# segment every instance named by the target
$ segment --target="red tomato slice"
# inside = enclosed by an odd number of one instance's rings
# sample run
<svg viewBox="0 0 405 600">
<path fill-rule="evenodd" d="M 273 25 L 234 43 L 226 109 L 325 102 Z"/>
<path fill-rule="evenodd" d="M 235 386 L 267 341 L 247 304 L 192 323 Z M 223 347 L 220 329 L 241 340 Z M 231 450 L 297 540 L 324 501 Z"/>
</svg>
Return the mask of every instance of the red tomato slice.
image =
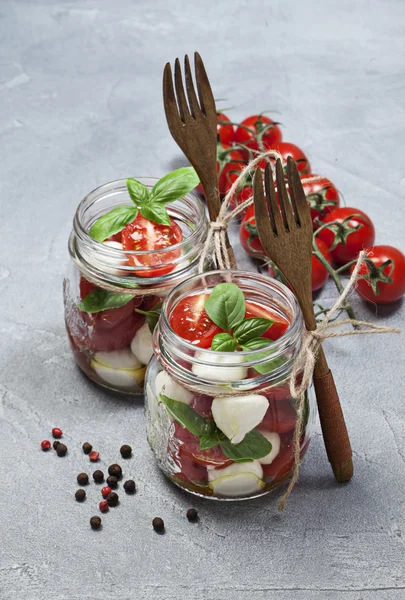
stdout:
<svg viewBox="0 0 405 600">
<path fill-rule="evenodd" d="M 184 481 L 198 484 L 199 483 L 206 483 L 208 478 L 208 474 L 206 468 L 187 456 L 183 455 L 180 457 L 176 457 L 175 461 L 178 465 L 181 470 L 181 473 L 176 473 L 176 477 Z"/>
<path fill-rule="evenodd" d="M 268 318 L 274 320 L 273 325 L 260 337 L 264 337 L 274 341 L 281 337 L 285 333 L 289 326 L 289 322 L 278 315 L 274 313 L 268 309 L 257 304 L 252 302 L 246 302 L 246 309 L 245 318 L 257 317 Z"/>
<path fill-rule="evenodd" d="M 280 452 L 271 464 L 267 465 L 262 465 L 263 471 L 264 478 L 272 478 L 272 481 L 278 481 L 282 479 L 291 472 L 294 466 L 294 462 L 292 439 L 291 434 L 285 434 L 281 436 L 281 445 Z M 300 452 L 300 459 L 304 456 L 308 448 L 310 440 L 308 440 Z"/>
<path fill-rule="evenodd" d="M 230 465 L 233 461 L 229 460 L 223 453 L 219 445 L 216 446 L 207 450 L 200 450 L 200 440 L 189 431 L 175 422 L 175 432 L 174 436 L 179 442 L 179 455 L 181 459 L 184 456 L 190 458 L 200 465 L 205 466 L 213 466 L 217 468 L 221 468 Z"/>
<path fill-rule="evenodd" d="M 273 432 L 283 433 L 291 431 L 295 428 L 297 414 L 292 404 L 288 398 L 284 400 L 279 400 L 276 402 L 270 402 L 269 407 L 260 425 L 260 427 L 268 431 Z"/>
<path fill-rule="evenodd" d="M 216 324 L 212 322 L 204 308 L 204 302 L 208 297 L 207 293 L 183 298 L 174 308 L 170 316 L 170 325 L 175 332 L 181 337 L 196 346 L 203 348 L 210 348 L 213 337 L 222 331 Z"/>
<path fill-rule="evenodd" d="M 137 276 L 144 277 L 161 276 L 169 273 L 174 269 L 174 265 L 166 264 L 176 259 L 181 255 L 181 250 L 178 249 L 171 252 L 159 253 L 158 250 L 169 247 L 182 241 L 183 237 L 181 229 L 177 223 L 171 219 L 171 226 L 163 225 L 155 223 L 143 217 L 139 212 L 137 218 L 122 230 L 122 244 L 124 250 L 137 251 L 157 251 L 152 254 L 144 256 L 130 256 L 128 260 L 136 266 L 147 266 L 154 267 L 150 270 L 136 272 Z M 159 268 L 162 263 L 166 265 Z"/>
</svg>

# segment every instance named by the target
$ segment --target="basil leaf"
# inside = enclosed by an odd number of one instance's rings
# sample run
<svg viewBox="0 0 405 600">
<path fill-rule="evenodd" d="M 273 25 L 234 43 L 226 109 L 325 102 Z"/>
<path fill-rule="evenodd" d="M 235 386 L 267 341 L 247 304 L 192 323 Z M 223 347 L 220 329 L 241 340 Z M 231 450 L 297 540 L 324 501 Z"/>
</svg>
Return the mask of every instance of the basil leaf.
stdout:
<svg viewBox="0 0 405 600">
<path fill-rule="evenodd" d="M 234 336 L 238 342 L 238 343 L 243 344 L 248 341 L 255 338 L 260 338 L 270 327 L 274 321 L 266 318 L 248 318 L 243 321 L 235 328 L 234 332 Z"/>
<path fill-rule="evenodd" d="M 184 167 L 176 170 L 162 177 L 153 187 L 151 191 L 151 200 L 159 202 L 172 202 L 183 197 L 195 188 L 199 183 L 199 178 L 193 167 Z"/>
<path fill-rule="evenodd" d="M 131 199 L 137 206 L 141 205 L 147 202 L 150 198 L 150 192 L 147 186 L 137 180 L 133 178 L 128 178 L 126 181 L 127 189 Z"/>
<path fill-rule="evenodd" d="M 145 315 L 148 326 L 152 334 L 158 321 L 161 313 L 161 309 L 163 302 L 159 302 L 149 311 L 145 311 L 136 308 L 134 312 Z"/>
<path fill-rule="evenodd" d="M 185 403 L 177 401 L 162 394 L 160 394 L 161 401 L 164 403 L 170 415 L 182 426 L 189 430 L 191 433 L 200 438 L 205 435 L 210 435 L 213 430 L 213 422 L 205 418 Z"/>
<path fill-rule="evenodd" d="M 157 202 L 149 202 L 141 206 L 140 211 L 141 214 L 144 218 L 159 224 L 166 225 L 171 225 L 171 221 L 168 213 L 165 207 Z"/>
<path fill-rule="evenodd" d="M 253 350 L 260 349 L 264 347 L 269 346 L 270 347 L 273 343 L 273 341 L 269 339 L 260 337 L 259 337 L 248 340 L 244 345 L 243 343 L 243 349 L 246 350 Z M 268 354 L 262 353 L 259 354 L 267 355 Z"/>
<path fill-rule="evenodd" d="M 211 434 L 204 435 L 200 437 L 200 450 L 207 450 L 218 445 L 219 441 L 218 435 L 214 432 Z"/>
<path fill-rule="evenodd" d="M 256 353 L 249 358 L 249 360 L 259 360 L 263 358 L 269 357 L 269 360 L 253 367 L 258 373 L 262 374 L 266 374 L 271 372 L 283 365 L 285 362 L 285 358 L 281 357 L 282 356 L 271 359 L 271 351 L 270 349 L 266 352 Z M 254 338 L 242 345 L 242 350 L 254 350 L 268 346 L 272 344 L 271 340 L 264 338 Z"/>
<path fill-rule="evenodd" d="M 237 462 L 248 462 L 262 458 L 271 452 L 272 446 L 270 442 L 259 432 L 257 430 L 253 430 L 246 434 L 243 440 L 239 444 L 234 444 L 228 439 L 220 441 L 220 445 L 223 452 L 228 458 Z"/>
<path fill-rule="evenodd" d="M 138 209 L 136 207 L 128 206 L 118 206 L 99 218 L 92 226 L 89 231 L 89 235 L 96 241 L 101 242 L 113 235 L 121 231 L 124 227 L 135 219 L 138 213 Z"/>
<path fill-rule="evenodd" d="M 86 296 L 77 306 L 82 312 L 91 313 L 96 313 L 104 310 L 118 308 L 124 306 L 133 298 L 133 294 L 119 294 L 100 289 L 95 289 Z"/>
<path fill-rule="evenodd" d="M 244 318 L 246 306 L 244 296 L 242 292 L 237 285 L 230 283 L 222 283 L 215 286 L 208 299 L 204 302 L 204 307 L 208 315 L 214 323 L 222 329 L 228 332 L 240 323 Z"/>
<path fill-rule="evenodd" d="M 215 335 L 212 341 L 211 348 L 212 350 L 226 352 L 234 352 L 237 347 L 237 343 L 230 334 L 226 333 L 220 333 Z"/>
</svg>

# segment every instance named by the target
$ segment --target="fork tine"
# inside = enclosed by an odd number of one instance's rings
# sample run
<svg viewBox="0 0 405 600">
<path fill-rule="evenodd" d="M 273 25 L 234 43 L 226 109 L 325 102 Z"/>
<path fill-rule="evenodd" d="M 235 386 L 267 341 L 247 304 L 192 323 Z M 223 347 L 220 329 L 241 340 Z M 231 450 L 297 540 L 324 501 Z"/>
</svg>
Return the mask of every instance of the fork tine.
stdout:
<svg viewBox="0 0 405 600">
<path fill-rule="evenodd" d="M 208 117 L 216 117 L 216 111 L 215 102 L 209 81 L 202 59 L 198 52 L 195 52 L 194 56 L 196 80 L 199 99 L 202 112 Z"/>
<path fill-rule="evenodd" d="M 296 217 L 297 224 L 302 227 L 305 225 L 309 226 L 310 220 L 310 212 L 296 164 L 293 158 L 290 155 L 287 160 L 287 174 L 291 200 Z"/>
<path fill-rule="evenodd" d="M 280 235 L 283 231 L 284 227 L 281 217 L 279 207 L 277 202 L 272 171 L 270 165 L 266 163 L 265 172 L 265 187 L 268 209 L 269 214 L 272 225 L 273 230 L 276 235 Z"/>
<path fill-rule="evenodd" d="M 164 107 L 167 121 L 173 124 L 173 117 L 178 114 L 178 107 L 174 90 L 172 72 L 170 63 L 168 62 L 165 66 L 164 70 L 163 79 L 163 91 Z"/>
<path fill-rule="evenodd" d="M 176 92 L 180 116 L 184 123 L 190 115 L 185 94 L 182 78 L 180 63 L 179 59 L 177 57 L 175 63 L 175 76 L 174 76 Z"/>
<path fill-rule="evenodd" d="M 254 212 L 256 220 L 256 225 L 260 240 L 266 253 L 268 253 L 270 240 L 278 233 L 274 229 L 273 223 L 268 212 L 264 196 L 262 173 L 260 168 L 258 168 L 255 173 L 254 177 L 253 186 Z"/>
<path fill-rule="evenodd" d="M 286 189 L 283 170 L 281 160 L 277 158 L 276 167 L 276 174 L 277 188 L 280 206 L 285 228 L 287 231 L 291 231 L 295 222 L 295 219 L 293 214 L 292 209 L 287 190 Z"/>
<path fill-rule="evenodd" d="M 196 117 L 197 114 L 201 112 L 194 86 L 190 65 L 189 59 L 187 55 L 185 55 L 185 76 L 187 95 L 192 116 Z"/>
</svg>

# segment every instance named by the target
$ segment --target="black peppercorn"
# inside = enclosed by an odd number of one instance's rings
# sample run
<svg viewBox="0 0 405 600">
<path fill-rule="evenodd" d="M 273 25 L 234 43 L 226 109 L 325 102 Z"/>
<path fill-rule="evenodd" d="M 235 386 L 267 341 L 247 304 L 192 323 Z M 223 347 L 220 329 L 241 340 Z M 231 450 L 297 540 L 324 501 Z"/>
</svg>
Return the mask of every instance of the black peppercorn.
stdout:
<svg viewBox="0 0 405 600">
<path fill-rule="evenodd" d="M 57 450 L 58 445 L 61 443 L 59 440 L 55 440 L 53 443 L 53 446 L 54 450 Z"/>
<path fill-rule="evenodd" d="M 117 464 L 114 464 L 109 466 L 108 471 L 109 475 L 116 477 L 117 479 L 121 479 L 122 475 L 122 471 L 121 467 Z"/>
<path fill-rule="evenodd" d="M 134 494 L 136 491 L 136 486 L 134 481 L 132 480 L 127 480 L 124 484 L 123 486 L 126 493 L 129 494 Z"/>
<path fill-rule="evenodd" d="M 121 445 L 120 452 L 122 457 L 125 458 L 130 458 L 132 453 L 132 447 L 126 444 L 122 446 Z"/>
<path fill-rule="evenodd" d="M 66 445 L 60 442 L 56 448 L 57 455 L 60 457 L 64 457 L 68 450 L 68 449 Z"/>
<path fill-rule="evenodd" d="M 93 472 L 93 478 L 96 483 L 102 483 L 104 480 L 104 475 L 102 471 L 101 470 L 97 470 Z"/>
<path fill-rule="evenodd" d="M 90 522 L 91 528 L 95 530 L 99 529 L 101 526 L 101 518 L 98 516 L 93 516 L 92 518 L 91 516 Z"/>
<path fill-rule="evenodd" d="M 86 497 L 86 493 L 84 489 L 78 489 L 75 494 L 76 501 L 81 502 L 83 502 L 84 501 Z"/>
<path fill-rule="evenodd" d="M 113 489 L 117 488 L 118 484 L 118 482 L 117 477 L 113 476 L 109 476 L 106 481 L 107 481 L 107 485 L 112 489 Z"/>
<path fill-rule="evenodd" d="M 192 508 L 188 509 L 186 514 L 187 518 L 190 522 L 196 522 L 198 519 L 198 514 L 196 509 L 195 508 Z"/>
<path fill-rule="evenodd" d="M 80 485 L 87 485 L 89 481 L 88 475 L 85 473 L 79 473 L 77 476 L 77 481 L 79 484 Z"/>
<path fill-rule="evenodd" d="M 92 445 L 90 443 L 86 442 L 82 445 L 83 452 L 86 454 L 89 454 L 92 450 Z"/>
<path fill-rule="evenodd" d="M 153 527 L 155 531 L 159 533 L 163 533 L 164 531 L 164 522 L 161 518 L 157 517 L 155 517 L 152 522 Z"/>
<path fill-rule="evenodd" d="M 119 499 L 118 494 L 114 492 L 111 492 L 106 498 L 107 501 L 109 506 L 112 507 L 113 507 L 117 506 Z"/>
</svg>

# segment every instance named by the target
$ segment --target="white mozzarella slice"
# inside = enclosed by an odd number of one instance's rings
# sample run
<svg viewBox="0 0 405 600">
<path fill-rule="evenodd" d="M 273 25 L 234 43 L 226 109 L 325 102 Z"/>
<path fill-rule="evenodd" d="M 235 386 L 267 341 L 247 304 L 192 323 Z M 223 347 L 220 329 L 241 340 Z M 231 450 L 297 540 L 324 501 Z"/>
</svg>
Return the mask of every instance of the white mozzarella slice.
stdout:
<svg viewBox="0 0 405 600">
<path fill-rule="evenodd" d="M 145 322 L 142 326 L 136 333 L 131 343 L 131 351 L 142 364 L 147 365 L 153 355 L 152 335 L 150 331 L 147 323 Z"/>
<path fill-rule="evenodd" d="M 157 376 L 155 382 L 156 396 L 158 403 L 160 400 L 160 395 L 161 393 L 177 401 L 182 402 L 188 405 L 190 404 L 194 396 L 194 394 L 182 386 L 177 382 L 165 371 L 161 371 Z"/>
<path fill-rule="evenodd" d="M 208 480 L 215 494 L 219 496 L 230 497 L 241 497 L 260 492 L 264 486 L 264 482 L 262 481 L 263 473 L 262 467 L 258 461 L 253 462 L 235 463 L 219 470 L 212 467 L 208 467 Z"/>
<path fill-rule="evenodd" d="M 118 257 L 112 256 L 103 256 L 103 262 L 113 266 L 119 266 L 125 263 L 127 261 L 122 259 L 120 255 L 116 256 Z M 103 245 L 119 250 L 123 250 L 123 248 L 122 244 L 116 241 L 110 240 L 112 241 L 107 241 L 103 242 Z"/>
<path fill-rule="evenodd" d="M 141 367 L 141 362 L 137 358 L 131 351 L 129 347 L 124 349 L 108 352 L 99 352 L 95 353 L 94 359 L 99 363 L 105 366 L 117 369 L 137 369 Z"/>
<path fill-rule="evenodd" d="M 236 444 L 242 441 L 245 435 L 261 423 L 269 405 L 269 401 L 265 396 L 257 394 L 252 394 L 244 396 L 237 396 L 218 397 L 214 398 L 212 405 L 212 412 L 214 420 L 219 429 L 230 439 L 232 443 Z"/>
<path fill-rule="evenodd" d="M 280 451 L 280 435 L 276 432 L 270 432 L 259 429 L 259 431 L 272 445 L 272 450 L 265 456 L 259 460 L 260 464 L 264 464 L 267 465 L 272 463 L 275 458 L 276 458 Z"/>
<path fill-rule="evenodd" d="M 101 364 L 94 360 L 91 363 L 92 368 L 103 381 L 114 387 L 126 389 L 135 386 L 141 385 L 144 378 L 145 368 L 143 367 L 136 369 L 115 369 Z"/>
<path fill-rule="evenodd" d="M 246 378 L 248 373 L 247 367 L 243 366 L 244 361 L 244 357 L 235 352 L 231 353 L 213 353 L 210 357 L 198 350 L 195 354 L 195 359 L 204 360 L 205 364 L 200 364 L 194 363 L 192 366 L 193 373 L 198 377 L 205 380 L 217 382 L 232 382 Z M 233 363 L 240 364 L 241 366 L 225 367 Z"/>
<path fill-rule="evenodd" d="M 103 244 L 110 247 L 121 250 L 123 250 L 123 246 L 122 243 L 112 240 L 108 240 L 110 241 L 104 241 Z"/>
</svg>

